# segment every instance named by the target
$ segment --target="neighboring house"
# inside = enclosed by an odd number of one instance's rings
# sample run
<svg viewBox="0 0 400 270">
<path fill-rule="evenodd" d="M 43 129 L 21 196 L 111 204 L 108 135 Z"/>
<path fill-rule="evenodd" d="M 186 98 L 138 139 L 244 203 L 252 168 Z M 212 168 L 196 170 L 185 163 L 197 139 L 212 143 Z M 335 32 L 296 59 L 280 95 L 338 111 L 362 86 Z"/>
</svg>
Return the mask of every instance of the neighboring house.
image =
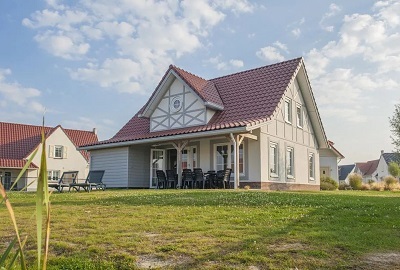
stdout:
<svg viewBox="0 0 400 270">
<path fill-rule="evenodd" d="M 371 161 L 356 163 L 355 166 L 354 172 L 359 174 L 362 175 L 363 181 L 364 183 L 368 183 L 370 179 L 371 180 L 375 181 L 379 180 L 377 170 L 379 160 L 371 160 Z"/>
<path fill-rule="evenodd" d="M 200 167 L 204 171 L 232 168 L 235 187 L 248 185 L 253 188 L 272 189 L 297 189 L 320 190 L 320 153 L 328 151 L 331 156 L 332 149 L 327 140 L 314 98 L 302 58 L 283 62 L 208 80 L 199 77 L 172 65 L 168 69 L 148 101 L 126 125 L 111 139 L 80 148 L 91 152 L 91 169 L 105 169 L 104 181 L 108 187 L 139 187 L 148 188 L 155 187 L 156 179 L 155 170 L 176 169 L 181 185 L 181 169 Z"/>
<path fill-rule="evenodd" d="M 30 157 L 37 148 L 39 149 L 28 169 L 18 183 L 16 188 L 21 189 L 28 185 L 28 190 L 36 190 L 36 180 L 38 176 L 38 169 L 40 165 L 41 152 L 41 133 L 42 127 L 30 125 L 0 122 L 0 173 L 3 185 L 9 189 Z M 68 129 L 64 129 L 60 125 L 55 127 L 45 127 L 46 143 L 47 151 L 46 156 L 47 160 L 48 178 L 56 181 L 64 171 L 79 171 L 78 178 L 82 179 L 86 177 L 89 167 L 89 154 L 84 150 L 77 150 L 77 147 L 87 144 L 92 144 L 98 142 L 96 131 L 85 131 Z"/>
<path fill-rule="evenodd" d="M 334 147 L 334 143 L 332 141 L 328 141 L 329 147 L 328 149 L 320 149 L 320 173 L 321 177 L 326 176 L 331 178 L 338 182 L 339 182 L 339 180 L 338 163 L 345 157 Z"/>
<path fill-rule="evenodd" d="M 338 169 L 339 175 L 339 183 L 345 183 L 349 184 L 349 175 L 353 173 L 354 173 L 355 168 L 355 164 L 352 164 L 348 165 L 340 165 Z"/>
<path fill-rule="evenodd" d="M 377 180 L 380 181 L 385 177 L 391 174 L 389 172 L 388 169 L 389 163 L 394 162 L 400 165 L 400 153 L 384 153 L 384 151 L 381 151 L 381 155 L 377 166 Z"/>
</svg>

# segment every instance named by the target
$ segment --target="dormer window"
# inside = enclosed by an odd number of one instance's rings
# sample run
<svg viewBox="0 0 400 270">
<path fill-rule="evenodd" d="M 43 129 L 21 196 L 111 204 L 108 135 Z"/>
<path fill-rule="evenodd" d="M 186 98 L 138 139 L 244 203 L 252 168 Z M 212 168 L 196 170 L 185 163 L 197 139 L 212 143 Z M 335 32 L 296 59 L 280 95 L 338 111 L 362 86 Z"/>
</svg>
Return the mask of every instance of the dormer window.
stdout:
<svg viewBox="0 0 400 270">
<path fill-rule="evenodd" d="M 170 108 L 172 112 L 177 112 L 181 110 L 182 106 L 182 97 L 180 96 L 176 96 L 171 99 Z"/>
</svg>

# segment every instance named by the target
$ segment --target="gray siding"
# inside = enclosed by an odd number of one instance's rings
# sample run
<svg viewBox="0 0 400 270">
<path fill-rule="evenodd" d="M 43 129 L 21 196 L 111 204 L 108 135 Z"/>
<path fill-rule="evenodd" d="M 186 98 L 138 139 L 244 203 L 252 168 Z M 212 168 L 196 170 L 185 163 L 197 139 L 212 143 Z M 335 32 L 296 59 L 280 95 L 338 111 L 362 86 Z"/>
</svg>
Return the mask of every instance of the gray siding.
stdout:
<svg viewBox="0 0 400 270">
<path fill-rule="evenodd" d="M 150 188 L 150 147 L 148 146 L 136 145 L 129 148 L 129 174 L 128 187 L 141 188 Z"/>
<path fill-rule="evenodd" d="M 128 187 L 128 147 L 121 148 L 115 148 L 99 150 L 94 150 L 90 151 L 91 157 L 91 170 L 105 170 L 103 181 L 108 187 Z"/>
</svg>

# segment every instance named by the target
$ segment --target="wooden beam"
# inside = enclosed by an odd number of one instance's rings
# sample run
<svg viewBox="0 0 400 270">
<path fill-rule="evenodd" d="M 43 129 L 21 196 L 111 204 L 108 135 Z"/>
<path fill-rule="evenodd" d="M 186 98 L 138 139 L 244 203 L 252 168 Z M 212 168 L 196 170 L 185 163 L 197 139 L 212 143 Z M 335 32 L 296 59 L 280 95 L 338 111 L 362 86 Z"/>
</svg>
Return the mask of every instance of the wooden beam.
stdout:
<svg viewBox="0 0 400 270">
<path fill-rule="evenodd" d="M 238 134 L 240 135 L 247 138 L 255 140 L 258 140 L 258 137 L 255 135 L 248 133 L 244 133 L 242 134 Z"/>
</svg>

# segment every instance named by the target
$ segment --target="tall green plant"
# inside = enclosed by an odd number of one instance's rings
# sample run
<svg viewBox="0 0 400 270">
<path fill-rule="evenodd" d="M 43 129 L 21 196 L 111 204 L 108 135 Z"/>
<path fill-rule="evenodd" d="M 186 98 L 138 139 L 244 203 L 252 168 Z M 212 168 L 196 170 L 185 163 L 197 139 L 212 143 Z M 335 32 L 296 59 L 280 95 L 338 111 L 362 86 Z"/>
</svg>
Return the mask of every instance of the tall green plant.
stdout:
<svg viewBox="0 0 400 270">
<path fill-rule="evenodd" d="M 388 170 L 391 176 L 392 175 L 394 177 L 398 177 L 400 174 L 400 169 L 399 164 L 398 164 L 395 162 L 390 162 L 388 166 Z"/>
<path fill-rule="evenodd" d="M 36 213 L 37 241 L 37 253 L 38 269 L 46 270 L 50 233 L 50 203 L 47 178 L 46 147 L 46 142 L 44 130 L 44 119 L 41 134 L 41 144 L 42 150 L 41 157 L 41 161 L 39 169 L 39 175 L 37 180 L 36 203 Z M 16 236 L 14 240 L 9 244 L 5 252 L 0 256 L 0 269 L 11 269 L 16 261 L 16 260 L 19 255 L 20 267 L 23 270 L 27 269 L 26 263 L 23 250 L 26 238 L 22 241 L 17 223 L 15 214 L 4 187 L 0 182 L 0 193 L 6 206 L 14 227 L 14 229 Z M 31 163 L 38 150 L 37 148 L 28 160 L 18 176 L 14 184 L 11 189 L 15 186 L 24 174 Z M 45 241 L 43 258 L 42 259 L 43 241 L 42 242 L 43 235 L 42 233 L 43 229 L 43 219 L 45 219 Z M 12 255 L 12 250 L 17 242 L 18 244 L 18 248 L 12 258 L 8 258 Z"/>
</svg>

